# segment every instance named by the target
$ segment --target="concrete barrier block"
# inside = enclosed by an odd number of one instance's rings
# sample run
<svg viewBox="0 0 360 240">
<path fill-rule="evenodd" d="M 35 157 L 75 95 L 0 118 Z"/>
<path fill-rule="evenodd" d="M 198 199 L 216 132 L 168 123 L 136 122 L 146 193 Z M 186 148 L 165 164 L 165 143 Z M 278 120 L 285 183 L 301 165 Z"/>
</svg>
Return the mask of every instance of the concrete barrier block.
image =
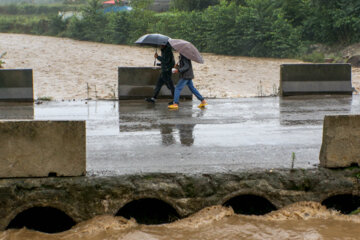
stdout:
<svg viewBox="0 0 360 240">
<path fill-rule="evenodd" d="M 351 80 L 351 64 L 282 64 L 280 71 L 280 95 L 283 96 L 295 95 L 318 94 L 352 94 L 353 90 Z"/>
<path fill-rule="evenodd" d="M 0 69 L 0 100 L 7 101 L 34 101 L 33 92 L 33 74 L 32 69 Z"/>
<path fill-rule="evenodd" d="M 25 177 L 69 176 L 83 176 L 86 172 L 86 144 L 85 121 L 0 121 L 0 178 Z"/>
<path fill-rule="evenodd" d="M 118 95 L 120 100 L 135 99 L 142 99 L 146 97 L 150 97 L 153 95 L 154 89 L 161 71 L 160 67 L 118 67 Z M 170 90 L 164 85 L 161 90 L 159 94 L 158 98 L 172 98 Z M 180 98 L 192 99 L 192 93 L 186 86 L 182 92 Z M 179 81 L 178 74 L 174 74 L 172 77 L 175 85 Z"/>
<path fill-rule="evenodd" d="M 354 164 L 360 165 L 360 115 L 341 115 L 339 116 L 325 116 L 324 120 L 323 131 L 323 139 L 320 154 L 320 165 L 323 167 L 331 168 L 348 167 Z"/>
</svg>

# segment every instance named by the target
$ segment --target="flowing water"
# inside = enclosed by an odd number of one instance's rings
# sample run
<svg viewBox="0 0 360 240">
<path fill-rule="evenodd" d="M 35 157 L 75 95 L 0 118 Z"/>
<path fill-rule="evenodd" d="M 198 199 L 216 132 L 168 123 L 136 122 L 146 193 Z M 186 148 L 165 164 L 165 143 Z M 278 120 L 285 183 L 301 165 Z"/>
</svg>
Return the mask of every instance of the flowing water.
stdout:
<svg viewBox="0 0 360 240">
<path fill-rule="evenodd" d="M 360 239 L 360 215 L 343 215 L 335 211 L 329 210 L 318 203 L 312 202 L 299 202 L 262 216 L 247 216 L 234 214 L 233 209 L 220 206 L 215 206 L 206 208 L 193 215 L 181 220 L 172 223 L 160 225 L 138 225 L 134 219 L 128 220 L 121 217 L 107 216 L 99 216 L 84 222 L 80 223 L 69 230 L 65 232 L 54 234 L 47 234 L 29 230 L 24 228 L 19 230 L 8 230 L 0 233 L 0 239 L 23 240 L 27 239 L 40 240 L 80 239 L 87 240 L 121 239 L 128 240 L 166 240 L 170 239 L 174 240 L 178 239 L 184 240 L 199 239 L 203 240 L 232 239 L 304 239 L 308 240 L 323 239 Z"/>
</svg>

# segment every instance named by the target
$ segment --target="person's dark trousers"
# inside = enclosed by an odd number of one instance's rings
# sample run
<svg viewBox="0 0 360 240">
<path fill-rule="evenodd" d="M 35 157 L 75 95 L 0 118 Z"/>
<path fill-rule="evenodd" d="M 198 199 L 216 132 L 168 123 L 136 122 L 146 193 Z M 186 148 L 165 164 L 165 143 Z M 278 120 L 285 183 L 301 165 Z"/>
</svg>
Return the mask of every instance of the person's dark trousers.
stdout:
<svg viewBox="0 0 360 240">
<path fill-rule="evenodd" d="M 161 72 L 161 73 L 157 82 L 156 87 L 155 85 L 154 96 L 152 96 L 156 99 L 163 85 L 165 84 L 167 88 L 171 91 L 172 97 L 174 97 L 174 93 L 175 89 L 174 84 L 171 78 L 172 74 L 171 71 L 169 72 Z"/>
</svg>

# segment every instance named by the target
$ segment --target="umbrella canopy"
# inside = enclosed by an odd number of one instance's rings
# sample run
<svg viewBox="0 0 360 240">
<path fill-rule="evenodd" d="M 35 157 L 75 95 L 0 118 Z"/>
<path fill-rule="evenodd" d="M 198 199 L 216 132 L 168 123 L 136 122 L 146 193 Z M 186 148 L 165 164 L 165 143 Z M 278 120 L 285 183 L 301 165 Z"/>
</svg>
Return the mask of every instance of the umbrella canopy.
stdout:
<svg viewBox="0 0 360 240">
<path fill-rule="evenodd" d="M 138 39 L 135 43 L 138 44 L 151 46 L 155 46 L 156 47 L 160 45 L 165 45 L 168 43 L 169 37 L 161 34 L 146 34 Z"/>
<path fill-rule="evenodd" d="M 187 41 L 180 39 L 169 39 L 169 42 L 172 47 L 182 55 L 189 59 L 199 63 L 204 63 L 204 62 L 203 58 L 197 48 L 191 43 Z"/>
</svg>

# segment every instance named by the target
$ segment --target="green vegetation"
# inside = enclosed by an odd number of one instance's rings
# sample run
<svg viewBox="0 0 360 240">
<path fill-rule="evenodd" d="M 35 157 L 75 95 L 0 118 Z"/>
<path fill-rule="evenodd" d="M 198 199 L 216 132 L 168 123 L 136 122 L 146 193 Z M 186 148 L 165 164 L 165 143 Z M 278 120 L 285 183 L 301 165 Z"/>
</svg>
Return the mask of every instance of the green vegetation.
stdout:
<svg viewBox="0 0 360 240">
<path fill-rule="evenodd" d="M 49 96 L 46 96 L 42 97 L 38 97 L 37 100 L 40 101 L 52 101 L 53 99 L 53 98 Z"/>
<path fill-rule="evenodd" d="M 176 10 L 182 11 L 186 11 L 201 10 L 208 8 L 210 6 L 218 4 L 220 2 L 217 0 L 172 0 L 171 3 L 171 7 Z"/>
<path fill-rule="evenodd" d="M 324 63 L 325 61 L 325 57 L 323 53 L 319 52 L 314 52 L 312 53 L 303 55 L 301 59 L 306 62 L 320 63 Z"/>
<path fill-rule="evenodd" d="M 360 208 L 359 208 L 355 210 L 350 213 L 349 215 L 359 215 L 360 213 Z"/>
<path fill-rule="evenodd" d="M 5 52 L 1 54 L 0 55 L 0 68 L 3 68 L 3 66 L 5 63 L 2 59 L 6 54 L 6 52 Z"/>
<path fill-rule="evenodd" d="M 172 0 L 172 10 L 161 14 L 147 10 L 152 0 L 133 0 L 134 8 L 131 12 L 103 13 L 101 0 L 87 0 L 86 4 L 81 7 L 75 4 L 55 4 L 46 6 L 18 4 L 0 7 L 0 13 L 4 13 L 4 7 L 8 7 L 5 14 L 0 14 L 0 31 L 70 37 L 74 39 L 119 44 L 131 44 L 143 34 L 157 32 L 176 38 L 182 38 L 190 41 L 202 51 L 220 54 L 262 57 L 273 57 L 284 58 L 295 57 L 314 62 L 323 62 L 325 57 L 321 53 L 311 50 L 312 44 L 335 45 L 345 46 L 360 41 L 360 1 L 356 0 L 213 0 Z M 74 10 L 82 12 L 82 18 L 74 16 L 67 20 L 63 20 L 57 15 L 57 11 L 67 11 Z"/>
<path fill-rule="evenodd" d="M 77 4 L 82 3 L 80 4 L 86 3 L 86 0 L 0 0 L 0 5 L 19 4 Z"/>
<path fill-rule="evenodd" d="M 292 158 L 291 169 L 294 169 L 295 162 L 296 158 L 296 156 L 295 152 L 292 152 Z"/>
<path fill-rule="evenodd" d="M 0 6 L 0 14 L 3 15 L 51 15 L 58 14 L 59 11 L 72 11 L 81 10 L 81 5 L 75 5 L 53 4 L 47 5 L 41 4 L 43 5 L 25 4 L 9 4 L 11 5 L 6 5 Z"/>
</svg>

